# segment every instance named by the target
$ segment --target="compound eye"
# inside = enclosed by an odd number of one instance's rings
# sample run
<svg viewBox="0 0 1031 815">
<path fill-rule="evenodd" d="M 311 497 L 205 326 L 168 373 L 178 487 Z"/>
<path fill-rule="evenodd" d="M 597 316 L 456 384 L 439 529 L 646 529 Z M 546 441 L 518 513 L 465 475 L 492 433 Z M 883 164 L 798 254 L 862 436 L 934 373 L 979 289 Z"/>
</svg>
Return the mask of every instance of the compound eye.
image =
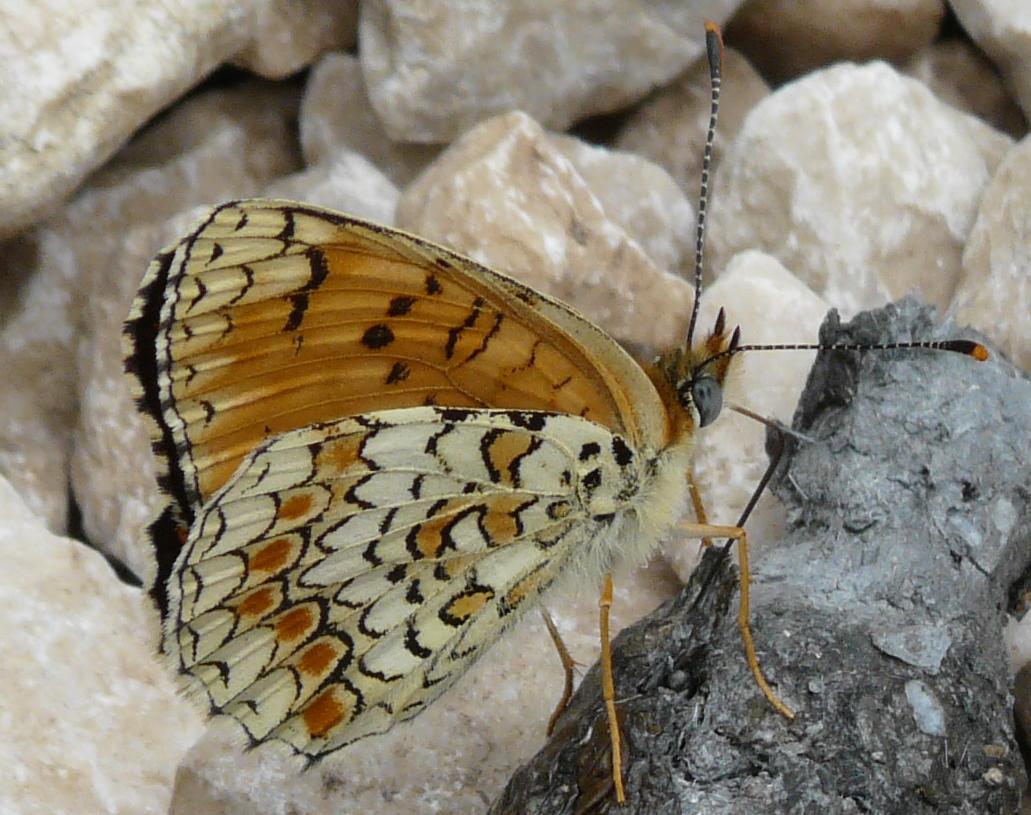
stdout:
<svg viewBox="0 0 1031 815">
<path fill-rule="evenodd" d="M 699 414 L 701 428 L 711 424 L 720 414 L 723 402 L 722 389 L 715 377 L 703 376 L 694 381 L 691 386 L 691 392 L 692 400 Z"/>
</svg>

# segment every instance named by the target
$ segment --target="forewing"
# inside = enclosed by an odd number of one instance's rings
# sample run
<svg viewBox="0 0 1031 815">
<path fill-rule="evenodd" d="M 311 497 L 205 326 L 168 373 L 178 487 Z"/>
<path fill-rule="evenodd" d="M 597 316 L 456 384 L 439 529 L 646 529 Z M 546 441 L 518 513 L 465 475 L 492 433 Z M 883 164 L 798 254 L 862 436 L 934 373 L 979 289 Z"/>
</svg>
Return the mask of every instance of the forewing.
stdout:
<svg viewBox="0 0 1031 815">
<path fill-rule="evenodd" d="M 416 714 L 453 682 L 527 605 L 580 557 L 588 557 L 613 520 L 613 513 L 593 514 L 588 504 L 597 479 L 581 477 L 585 467 L 597 468 L 582 452 L 613 449 L 615 437 L 599 425 L 575 417 L 531 412 L 418 408 L 369 414 L 292 431 L 260 446 L 200 513 L 167 588 L 171 603 L 163 645 L 192 686 L 207 695 L 213 711 L 238 719 L 252 740 L 279 739 L 313 759 Z M 634 461 L 625 461 L 620 475 L 605 485 L 607 493 L 629 495 L 635 482 Z"/>
<path fill-rule="evenodd" d="M 127 368 L 138 377 L 137 396 L 154 421 L 152 436 L 167 473 L 167 486 L 186 521 L 231 475 L 254 446 L 275 434 L 319 422 L 386 409 L 426 405 L 536 409 L 582 416 L 640 443 L 653 444 L 665 431 L 664 414 L 649 378 L 613 340 L 569 308 L 464 257 L 410 235 L 308 205 L 284 201 L 252 200 L 228 203 L 214 209 L 190 235 L 157 257 L 149 270 L 126 326 Z"/>
</svg>

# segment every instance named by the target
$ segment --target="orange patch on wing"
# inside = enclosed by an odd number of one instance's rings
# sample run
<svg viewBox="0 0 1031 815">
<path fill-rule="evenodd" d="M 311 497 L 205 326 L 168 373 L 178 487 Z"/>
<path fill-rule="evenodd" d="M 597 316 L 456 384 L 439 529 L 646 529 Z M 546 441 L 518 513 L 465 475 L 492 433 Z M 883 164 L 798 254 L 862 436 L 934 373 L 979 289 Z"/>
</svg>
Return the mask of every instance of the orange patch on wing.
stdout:
<svg viewBox="0 0 1031 815">
<path fill-rule="evenodd" d="M 314 644 L 306 649 L 296 662 L 297 669 L 310 677 L 318 677 L 324 675 L 329 667 L 334 663 L 338 656 L 338 650 L 328 642 L 322 641 Z"/>
<path fill-rule="evenodd" d="M 351 706 L 337 698 L 334 688 L 329 688 L 314 699 L 305 708 L 302 714 L 305 724 L 312 738 L 319 738 L 324 736 L 332 729 L 349 717 Z"/>
<path fill-rule="evenodd" d="M 260 617 L 272 610 L 278 604 L 275 590 L 270 587 L 264 587 L 248 595 L 237 606 L 237 611 L 241 616 Z"/>
<path fill-rule="evenodd" d="M 288 642 L 302 637 L 314 626 L 316 619 L 310 607 L 301 606 L 286 613 L 275 622 L 276 636 L 279 641 Z"/>
<path fill-rule="evenodd" d="M 489 591 L 478 591 L 457 596 L 446 606 L 445 613 L 449 616 L 463 622 L 481 609 L 493 597 L 493 593 Z"/>
<path fill-rule="evenodd" d="M 534 442 L 534 437 L 528 433 L 513 431 L 503 433 L 494 440 L 487 450 L 487 455 L 494 470 L 499 474 L 501 484 L 512 485 L 518 481 L 518 473 L 513 464 L 517 464 L 517 460 L 529 451 Z"/>
<path fill-rule="evenodd" d="M 454 521 L 455 514 L 470 505 L 469 501 L 458 500 L 449 502 L 447 506 L 443 507 L 436 515 L 420 524 L 415 535 L 416 545 L 420 553 L 427 559 L 435 559 L 440 557 L 444 547 L 444 529 Z"/>
<path fill-rule="evenodd" d="M 342 473 L 346 471 L 359 461 L 359 454 L 366 435 L 348 435 L 323 444 L 318 456 L 318 466 L 320 470 L 325 470 L 332 473 Z"/>
<path fill-rule="evenodd" d="M 289 538 L 278 538 L 268 543 L 255 553 L 249 560 L 249 568 L 253 571 L 271 573 L 279 571 L 288 563 L 293 547 Z"/>
<path fill-rule="evenodd" d="M 482 517 L 481 524 L 488 538 L 491 546 L 505 545 L 516 539 L 520 532 L 520 527 L 517 516 L 517 510 L 526 503 L 526 498 L 519 496 L 501 496 L 490 500 L 487 507 L 487 511 Z"/>
<path fill-rule="evenodd" d="M 513 609 L 517 607 L 528 598 L 537 594 L 543 588 L 542 583 L 543 572 L 538 571 L 530 574 L 525 577 L 513 586 L 506 594 L 504 600 L 506 605 Z"/>
<path fill-rule="evenodd" d="M 303 516 L 310 511 L 314 503 L 313 498 L 310 493 L 304 492 L 293 495 L 281 503 L 277 512 L 277 519 L 282 520 L 294 520 Z"/>
</svg>

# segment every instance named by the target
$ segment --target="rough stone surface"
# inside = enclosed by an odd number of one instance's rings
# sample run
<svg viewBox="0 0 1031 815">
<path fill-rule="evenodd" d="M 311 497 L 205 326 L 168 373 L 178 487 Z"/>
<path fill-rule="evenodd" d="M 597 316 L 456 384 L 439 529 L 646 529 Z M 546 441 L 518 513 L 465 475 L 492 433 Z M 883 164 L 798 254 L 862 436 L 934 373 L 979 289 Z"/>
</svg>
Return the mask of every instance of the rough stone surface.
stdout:
<svg viewBox="0 0 1031 815">
<path fill-rule="evenodd" d="M 998 344 L 1001 350 L 1026 372 L 1031 371 L 1031 226 L 1031 138 L 1025 136 L 1005 157 L 981 198 L 978 214 L 963 254 L 963 270 L 953 300 L 956 318 L 977 327 Z"/>
<path fill-rule="evenodd" d="M 728 409 L 731 403 L 741 405 L 763 416 L 789 423 L 816 353 L 809 351 L 768 351 L 743 354 L 735 364 L 733 376 L 724 389 L 725 408 L 715 423 L 699 432 L 692 468 L 710 523 L 735 524 L 766 469 L 765 425 Z M 740 326 L 744 344 L 816 343 L 820 326 L 829 305 L 771 257 L 752 250 L 735 256 L 725 273 L 702 292 L 697 332 L 711 330 L 720 307 L 725 309 L 728 326 Z M 768 491 L 761 499 L 749 523 L 749 546 L 757 554 L 783 533 L 783 509 Z M 680 578 L 686 582 L 701 554 L 701 543 L 674 539 L 664 545 L 664 552 Z"/>
<path fill-rule="evenodd" d="M 798 713 L 790 723 L 771 709 L 750 679 L 736 626 L 736 575 L 729 559 L 712 549 L 678 598 L 623 634 L 616 643 L 615 670 L 626 755 L 629 812 L 666 813 L 814 812 L 827 813 L 1002 813 L 1016 810 L 1026 779 L 1013 734 L 1009 668 L 1001 642 L 1002 612 L 1009 584 L 1029 565 L 1031 528 L 1031 383 L 998 358 L 980 364 L 959 355 L 911 351 L 896 354 L 824 355 L 817 360 L 793 426 L 816 439 L 783 462 L 777 490 L 789 507 L 790 532 L 753 570 L 752 619 L 760 660 L 775 689 Z M 545 749 L 516 775 L 491 813 L 573 813 L 610 800 L 608 740 L 597 675 L 593 668 Z M 928 312 L 911 301 L 862 316 L 842 328 L 832 316 L 821 333 L 822 341 L 860 342 L 962 334 L 954 329 L 932 329 Z M 877 650 L 871 633 L 904 625 L 942 625 L 952 639 L 937 675 Z"/>
<path fill-rule="evenodd" d="M 635 154 L 593 146 L 575 137 L 555 134 L 549 137 L 550 144 L 568 158 L 601 205 L 606 217 L 623 228 L 630 237 L 639 244 L 649 258 L 663 271 L 686 274 L 688 264 L 693 263 L 695 211 L 679 187 L 663 168 Z"/>
<path fill-rule="evenodd" d="M 386 225 L 392 225 L 400 193 L 391 181 L 375 166 L 360 154 L 342 150 L 337 153 L 336 158 L 275 181 L 264 190 L 264 194 L 270 197 L 292 199 L 330 208 Z"/>
<path fill-rule="evenodd" d="M 950 4 L 964 29 L 978 45 L 992 60 L 1006 79 L 1014 95 L 1020 104 L 1026 116 L 1031 117 L 1031 5 L 1007 0 L 950 0 Z"/>
<path fill-rule="evenodd" d="M 692 299 L 692 289 L 684 280 L 662 271 L 623 225 L 612 218 L 572 162 L 552 144 L 545 130 L 523 113 L 513 113 L 484 122 L 453 145 L 403 193 L 398 209 L 398 226 L 447 245 L 571 304 L 619 338 L 659 348 L 677 342 Z M 659 222 L 668 215 L 656 213 Z M 676 188 L 667 178 L 668 190 Z"/>
<path fill-rule="evenodd" d="M 413 180 L 440 152 L 440 146 L 396 142 L 389 137 L 370 103 L 358 58 L 352 55 L 334 52 L 326 55 L 314 66 L 306 83 L 299 121 L 301 144 L 305 162 L 311 166 L 334 161 L 341 151 L 356 152 L 374 164 L 396 184 L 402 186 Z"/>
<path fill-rule="evenodd" d="M 939 101 L 920 82 L 902 76 L 881 62 L 864 66 L 842 65 L 820 71 L 781 88 L 754 108 L 715 176 L 710 226 L 711 268 L 719 271 L 736 251 L 756 247 L 775 256 L 813 289 L 847 315 L 915 291 L 942 309 L 948 304 L 960 272 L 963 247 L 972 226 L 983 189 L 1012 141 L 987 125 Z"/>
<path fill-rule="evenodd" d="M 945 11 L 943 0 L 823 0 L 819 2 L 798 2 L 794 0 L 749 0 L 728 25 L 727 38 L 746 55 L 767 79 L 779 83 L 822 66 L 845 60 L 861 62 L 877 59 L 896 61 L 903 60 L 935 38 Z"/>
<path fill-rule="evenodd" d="M 995 66 L 968 40 L 948 39 L 935 42 L 915 53 L 902 69 L 904 73 L 918 79 L 930 88 L 937 97 L 960 110 L 975 115 L 1002 132 L 1016 138 L 1023 136 L 1028 129 L 1025 117 L 1004 84 Z"/>
<path fill-rule="evenodd" d="M 304 68 L 326 50 L 351 48 L 356 42 L 359 7 L 357 0 L 266 0 L 252 6 L 252 36 L 248 46 L 233 56 L 233 64 L 266 78 L 275 79 L 284 78 Z"/>
<path fill-rule="evenodd" d="M 373 104 L 394 139 L 426 143 L 449 141 L 483 119 L 517 109 L 557 130 L 587 116 L 616 110 L 644 97 L 654 87 L 668 81 L 704 52 L 703 26 L 706 19 L 724 22 L 741 0 L 716 0 L 703 9 L 691 3 L 651 3 L 640 0 L 623 0 L 600 7 L 594 0 L 561 0 L 545 4 L 532 0 L 494 0 L 473 4 L 426 3 L 415 0 L 369 0 L 363 3 L 359 29 L 362 63 Z"/>
<path fill-rule="evenodd" d="M 325 0 L 305 3 L 301 14 L 296 0 L 263 0 L 257 3 L 219 0 L 201 4 L 179 0 L 156 4 L 142 0 L 109 0 L 87 3 L 47 1 L 18 5 L 18 13 L 6 14 L 0 32 L 0 74 L 5 77 L 0 113 L 0 235 L 12 234 L 52 211 L 60 201 L 115 152 L 144 123 L 225 60 L 250 48 L 244 61 L 282 77 L 274 67 L 290 72 L 311 61 L 322 49 L 347 45 L 348 34 L 336 22 L 353 14 L 354 3 Z M 343 37 L 344 43 L 327 39 L 327 31 Z M 335 21 L 327 30 L 321 23 Z"/>
<path fill-rule="evenodd" d="M 0 683 L 0 720 L 3 724 L 0 757 L 4 765 L 4 779 L 0 786 L 0 813 L 106 814 L 162 815 L 168 808 L 175 765 L 201 732 L 199 717 L 178 697 L 163 667 L 154 659 L 150 611 L 141 591 L 123 585 L 102 557 L 81 543 L 49 534 L 10 485 L 0 477 L 0 625 Z"/>
<path fill-rule="evenodd" d="M 638 154 L 656 163 L 668 172 L 692 201 L 697 198 L 700 184 L 703 147 L 710 114 L 710 80 L 707 58 L 701 57 L 671 84 L 656 92 L 631 115 L 617 137 L 616 147 Z M 714 145 L 712 169 L 719 165 L 728 144 L 732 143 L 752 107 L 769 94 L 769 88 L 756 71 L 738 51 L 730 47 L 724 49 L 718 129 L 719 135 Z"/>
</svg>

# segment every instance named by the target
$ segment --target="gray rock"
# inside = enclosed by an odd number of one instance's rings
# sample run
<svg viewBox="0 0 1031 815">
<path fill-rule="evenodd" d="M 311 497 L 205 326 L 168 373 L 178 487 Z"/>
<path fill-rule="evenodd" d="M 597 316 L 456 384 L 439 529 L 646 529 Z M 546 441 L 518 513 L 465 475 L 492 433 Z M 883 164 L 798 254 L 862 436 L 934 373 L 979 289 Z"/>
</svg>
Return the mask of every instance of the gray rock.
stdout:
<svg viewBox="0 0 1031 815">
<path fill-rule="evenodd" d="M 752 626 L 763 667 L 776 690 L 799 714 L 790 723 L 773 711 L 751 680 L 734 620 L 737 607 L 736 572 L 730 558 L 711 548 L 682 594 L 616 639 L 615 670 L 624 741 L 629 813 L 1016 813 L 1026 775 L 1013 735 L 1009 672 L 1002 637 L 1007 588 L 1031 562 L 1029 492 L 1031 481 L 1031 383 L 997 355 L 983 364 L 956 354 L 904 351 L 861 354 L 837 352 L 819 356 L 795 417 L 795 427 L 817 440 L 785 456 L 773 487 L 788 507 L 790 532 L 753 570 Z M 576 813 L 615 810 L 609 775 L 608 736 L 596 667 L 588 674 L 551 740 L 513 779 L 491 813 Z M 931 311 L 908 300 L 839 325 L 833 312 L 820 335 L 824 342 L 873 342 L 964 335 L 954 329 L 934 328 Z M 914 626 L 948 632 L 937 675 L 874 646 L 875 635 Z"/>
</svg>

